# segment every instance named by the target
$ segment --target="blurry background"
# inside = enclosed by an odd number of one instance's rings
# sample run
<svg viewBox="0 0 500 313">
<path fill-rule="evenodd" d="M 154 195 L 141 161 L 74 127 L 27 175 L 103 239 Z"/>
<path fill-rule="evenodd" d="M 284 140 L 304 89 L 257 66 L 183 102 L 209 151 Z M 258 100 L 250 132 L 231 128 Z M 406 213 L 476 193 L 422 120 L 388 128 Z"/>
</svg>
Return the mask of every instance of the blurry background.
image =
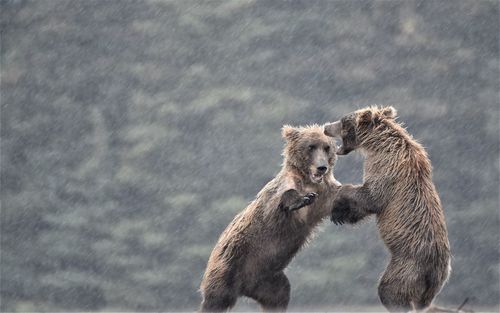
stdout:
<svg viewBox="0 0 500 313">
<path fill-rule="evenodd" d="M 499 310 L 499 1 L 89 1 L 1 1 L 1 11 L 1 311 L 193 311 L 200 302 L 198 288 L 209 254 L 222 230 L 280 169 L 283 142 L 279 131 L 284 122 L 295 125 L 330 122 L 355 109 L 372 104 L 393 104 L 399 111 L 399 119 L 427 149 L 434 167 L 434 178 L 445 209 L 454 258 L 452 275 L 436 303 L 456 307 L 468 296 L 472 307 Z M 362 225 L 337 227 L 326 221 L 313 242 L 298 255 L 287 271 L 292 285 L 291 310 L 329 310 L 366 307 L 380 310 L 376 286 L 388 256 L 372 220 Z M 362 157 L 355 154 L 340 158 L 334 173 L 341 182 L 362 182 Z M 239 301 L 237 310 L 258 310 L 253 301 Z"/>
</svg>

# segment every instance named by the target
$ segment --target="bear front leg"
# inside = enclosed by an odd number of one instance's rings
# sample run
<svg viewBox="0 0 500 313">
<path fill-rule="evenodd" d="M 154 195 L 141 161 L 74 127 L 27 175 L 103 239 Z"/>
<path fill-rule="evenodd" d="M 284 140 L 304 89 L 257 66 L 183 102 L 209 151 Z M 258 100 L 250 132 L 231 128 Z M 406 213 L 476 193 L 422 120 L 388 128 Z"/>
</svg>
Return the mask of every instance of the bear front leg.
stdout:
<svg viewBox="0 0 500 313">
<path fill-rule="evenodd" d="M 313 203 L 317 197 L 317 193 L 309 193 L 303 196 L 302 196 L 294 189 L 287 190 L 282 196 L 279 205 L 279 209 L 286 212 L 292 212 L 299 209 L 309 205 Z"/>
<path fill-rule="evenodd" d="M 333 203 L 331 214 L 331 221 L 337 225 L 341 225 L 345 223 L 353 224 L 363 219 L 367 216 L 376 212 L 373 208 L 373 201 L 369 195 L 367 188 L 362 185 L 358 186 L 348 185 L 343 185 Z"/>
</svg>

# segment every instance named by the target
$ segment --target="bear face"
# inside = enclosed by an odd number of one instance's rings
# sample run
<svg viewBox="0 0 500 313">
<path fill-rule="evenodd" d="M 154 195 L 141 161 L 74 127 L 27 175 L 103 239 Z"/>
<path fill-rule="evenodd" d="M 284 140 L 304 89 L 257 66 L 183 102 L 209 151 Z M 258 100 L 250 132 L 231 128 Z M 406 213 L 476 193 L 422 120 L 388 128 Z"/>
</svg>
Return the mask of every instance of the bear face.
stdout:
<svg viewBox="0 0 500 313">
<path fill-rule="evenodd" d="M 392 107 L 379 107 L 374 106 L 362 109 L 347 114 L 338 121 L 328 124 L 324 126 L 326 136 L 336 137 L 342 140 L 342 145 L 337 152 L 338 155 L 345 155 L 354 150 L 362 146 L 368 137 L 379 128 L 379 126 L 387 120 L 393 120 L 396 116 L 396 110 Z"/>
<path fill-rule="evenodd" d="M 286 165 L 292 167 L 300 173 L 306 179 L 315 184 L 321 183 L 326 175 L 330 175 L 336 160 L 336 146 L 333 138 L 325 135 L 325 131 L 323 127 L 318 125 L 314 125 L 303 127 L 293 127 L 286 124 L 282 130 L 283 137 L 286 141 L 284 153 Z"/>
</svg>

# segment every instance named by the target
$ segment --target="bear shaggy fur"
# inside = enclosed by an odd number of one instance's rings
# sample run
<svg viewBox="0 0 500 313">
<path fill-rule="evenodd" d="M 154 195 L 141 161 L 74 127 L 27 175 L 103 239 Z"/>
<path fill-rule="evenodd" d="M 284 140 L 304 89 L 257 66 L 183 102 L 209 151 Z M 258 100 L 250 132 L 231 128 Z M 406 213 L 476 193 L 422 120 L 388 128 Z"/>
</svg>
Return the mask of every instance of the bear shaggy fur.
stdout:
<svg viewBox="0 0 500 313">
<path fill-rule="evenodd" d="M 354 112 L 345 116 L 339 121 L 325 126 L 325 135 L 342 138 L 342 145 L 336 154 L 342 155 L 358 149 L 365 155 L 363 184 L 358 186 L 343 185 L 338 193 L 333 205 L 332 220 L 335 224 L 354 223 L 371 214 L 376 214 L 377 222 L 381 237 L 391 253 L 391 259 L 379 283 L 378 291 L 381 302 L 390 311 L 422 310 L 428 307 L 447 280 L 450 269 L 450 250 L 444 216 L 439 197 L 432 181 L 431 164 L 423 147 L 418 143 L 395 121 L 396 111 L 391 107 L 369 107 Z"/>
<path fill-rule="evenodd" d="M 247 296 L 257 301 L 265 311 L 285 311 L 289 302 L 290 284 L 283 271 L 298 251 L 308 240 L 313 230 L 323 219 L 329 215 L 333 200 L 339 185 L 332 172 L 336 159 L 336 146 L 333 138 L 325 135 L 323 127 L 316 125 L 296 128 L 284 126 L 282 133 L 286 141 L 283 166 L 280 172 L 258 194 L 255 200 L 230 223 L 220 237 L 210 256 L 200 287 L 203 299 L 200 310 L 206 312 L 226 311 L 235 305 L 238 296 Z"/>
</svg>

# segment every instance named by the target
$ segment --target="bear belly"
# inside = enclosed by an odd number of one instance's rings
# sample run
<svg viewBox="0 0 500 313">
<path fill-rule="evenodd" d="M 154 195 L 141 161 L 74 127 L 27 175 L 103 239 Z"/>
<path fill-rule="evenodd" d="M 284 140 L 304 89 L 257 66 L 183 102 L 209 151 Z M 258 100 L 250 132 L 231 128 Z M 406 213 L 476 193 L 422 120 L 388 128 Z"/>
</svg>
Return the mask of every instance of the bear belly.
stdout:
<svg viewBox="0 0 500 313">
<path fill-rule="evenodd" d="M 280 234 L 277 234 L 270 239 L 266 240 L 265 249 L 255 249 L 252 257 L 250 257 L 246 269 L 251 272 L 256 270 L 266 272 L 275 272 L 282 271 L 289 264 L 291 260 L 305 243 L 306 242 L 310 232 L 300 228 L 300 229 L 288 227 L 285 229 L 281 229 Z"/>
</svg>

